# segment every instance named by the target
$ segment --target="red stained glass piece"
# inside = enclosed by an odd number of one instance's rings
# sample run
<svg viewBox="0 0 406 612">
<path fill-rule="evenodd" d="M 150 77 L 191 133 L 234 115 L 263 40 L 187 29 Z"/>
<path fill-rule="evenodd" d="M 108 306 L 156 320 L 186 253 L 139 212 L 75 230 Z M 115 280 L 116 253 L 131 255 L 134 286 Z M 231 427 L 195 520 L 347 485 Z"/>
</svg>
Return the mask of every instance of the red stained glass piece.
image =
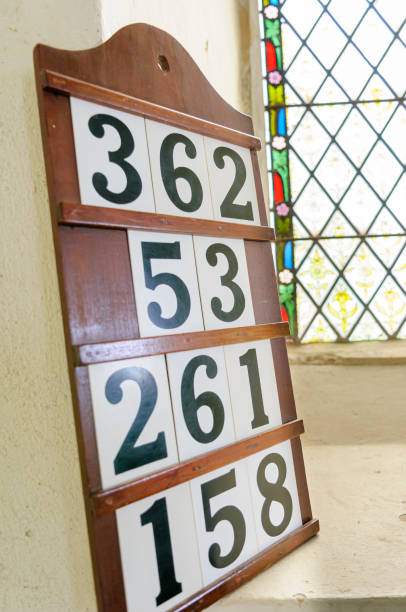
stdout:
<svg viewBox="0 0 406 612">
<path fill-rule="evenodd" d="M 284 197 L 282 180 L 278 173 L 274 172 L 273 175 L 273 183 L 274 197 L 274 201 L 275 205 L 277 205 L 282 202 L 284 201 Z"/>
<path fill-rule="evenodd" d="M 273 71 L 277 69 L 277 62 L 275 50 L 273 45 L 271 41 L 266 41 L 266 58 L 267 70 L 268 72 Z"/>
<path fill-rule="evenodd" d="M 281 307 L 282 320 L 283 322 L 287 322 L 289 321 L 287 313 L 284 307 Z"/>
</svg>

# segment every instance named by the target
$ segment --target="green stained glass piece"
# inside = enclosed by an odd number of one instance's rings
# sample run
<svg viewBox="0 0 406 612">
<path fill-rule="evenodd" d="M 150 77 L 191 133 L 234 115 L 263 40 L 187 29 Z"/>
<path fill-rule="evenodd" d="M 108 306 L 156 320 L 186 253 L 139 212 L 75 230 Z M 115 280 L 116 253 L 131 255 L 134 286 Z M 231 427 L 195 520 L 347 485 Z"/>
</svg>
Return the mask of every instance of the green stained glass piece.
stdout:
<svg viewBox="0 0 406 612">
<path fill-rule="evenodd" d="M 282 85 L 275 86 L 269 85 L 268 86 L 268 92 L 269 104 L 274 106 L 275 105 L 284 105 L 284 90 Z"/>
<path fill-rule="evenodd" d="M 280 25 L 278 20 L 273 20 L 265 19 L 265 39 L 271 39 L 275 47 L 280 47 L 281 45 L 280 29 Z"/>
<path fill-rule="evenodd" d="M 295 302 L 295 298 L 294 283 L 291 283 L 287 285 L 281 284 L 279 286 L 279 293 L 281 305 L 283 305 L 285 309 L 289 319 L 290 328 L 291 334 L 295 334 L 295 309 L 296 311 Z"/>
<path fill-rule="evenodd" d="M 279 173 L 286 171 L 288 167 L 288 162 L 287 151 L 286 149 L 279 151 L 275 149 L 272 149 L 272 164 L 273 170 Z"/>
<path fill-rule="evenodd" d="M 272 166 L 274 171 L 278 172 L 282 180 L 284 196 L 285 201 L 289 201 L 290 198 L 289 193 L 289 176 L 288 155 L 286 149 L 279 151 L 275 149 L 272 149 Z"/>
<path fill-rule="evenodd" d="M 276 217 L 276 227 L 277 233 L 278 235 L 289 236 L 291 235 L 291 219 L 288 217 L 280 218 L 282 217 Z"/>
<path fill-rule="evenodd" d="M 275 50 L 277 65 L 278 70 L 281 71 L 282 71 L 282 51 L 280 46 L 275 46 Z"/>
</svg>

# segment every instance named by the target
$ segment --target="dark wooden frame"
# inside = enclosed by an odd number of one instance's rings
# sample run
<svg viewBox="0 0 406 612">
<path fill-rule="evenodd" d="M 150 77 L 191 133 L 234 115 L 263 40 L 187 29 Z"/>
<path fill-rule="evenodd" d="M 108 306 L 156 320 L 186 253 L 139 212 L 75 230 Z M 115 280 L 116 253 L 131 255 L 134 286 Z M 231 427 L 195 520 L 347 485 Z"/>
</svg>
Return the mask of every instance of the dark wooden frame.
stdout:
<svg viewBox="0 0 406 612">
<path fill-rule="evenodd" d="M 200 610 L 236 588 L 317 533 L 319 522 L 312 517 L 299 435 L 303 432 L 303 422 L 297 420 L 284 337 L 289 334 L 287 324 L 282 323 L 271 251 L 267 242 L 275 237 L 268 227 L 256 152 L 261 142 L 253 135 L 252 120 L 232 108 L 219 96 L 184 49 L 169 34 L 145 24 L 136 24 L 124 28 L 99 47 L 83 51 L 67 51 L 39 45 L 34 50 L 34 60 L 55 248 L 84 494 L 99 610 L 111 612 L 126 610 L 126 606 L 115 513 L 114 509 L 286 440 L 291 440 L 303 526 L 177 607 L 178 610 Z M 87 369 L 86 364 L 109 360 L 245 341 L 260 338 L 271 339 L 283 426 L 109 490 L 102 490 Z M 80 200 L 69 99 L 69 94 L 250 148 L 260 212 L 261 227 L 83 206 Z M 256 326 L 142 339 L 139 334 L 128 251 L 127 228 L 244 238 Z"/>
</svg>

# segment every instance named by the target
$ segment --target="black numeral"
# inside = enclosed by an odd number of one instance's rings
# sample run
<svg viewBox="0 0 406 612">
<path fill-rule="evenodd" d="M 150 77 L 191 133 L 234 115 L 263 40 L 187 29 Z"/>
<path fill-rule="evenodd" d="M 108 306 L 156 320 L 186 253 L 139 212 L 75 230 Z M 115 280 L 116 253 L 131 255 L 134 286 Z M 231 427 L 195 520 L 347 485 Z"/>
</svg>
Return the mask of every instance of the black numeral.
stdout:
<svg viewBox="0 0 406 612">
<path fill-rule="evenodd" d="M 265 499 L 261 513 L 261 521 L 264 529 L 267 534 L 272 537 L 280 535 L 288 526 L 292 516 L 293 506 L 291 496 L 287 488 L 283 487 L 286 477 L 287 470 L 286 464 L 282 456 L 276 453 L 271 453 L 262 459 L 257 472 L 257 482 L 259 490 Z M 270 519 L 270 512 L 272 501 L 277 501 L 283 506 L 284 512 L 284 516 L 282 521 L 278 526 L 273 525 Z M 276 483 L 270 483 L 266 478 L 266 468 L 272 463 L 276 465 L 278 469 L 278 477 Z"/>
<path fill-rule="evenodd" d="M 212 379 L 217 375 L 218 368 L 214 359 L 206 355 L 200 355 L 195 357 L 189 362 L 184 371 L 181 384 L 181 400 L 183 413 L 186 425 L 190 433 L 195 440 L 201 443 L 209 443 L 216 439 L 220 434 L 223 429 L 225 416 L 222 402 L 218 395 L 211 391 L 205 391 L 195 398 L 194 387 L 194 379 L 197 369 L 201 366 L 206 366 L 206 375 Z M 212 412 L 213 424 L 210 432 L 205 432 L 201 429 L 198 418 L 198 410 L 203 406 L 208 406 Z"/>
<path fill-rule="evenodd" d="M 148 314 L 150 319 L 156 326 L 166 329 L 171 329 L 181 326 L 189 316 L 191 305 L 189 292 L 183 280 L 171 273 L 160 273 L 152 276 L 151 259 L 181 259 L 180 242 L 169 243 L 141 242 L 145 284 L 147 288 L 154 289 L 160 285 L 168 285 L 174 291 L 177 301 L 177 306 L 175 314 L 171 317 L 167 318 L 162 317 L 162 310 L 161 305 L 156 302 L 151 302 L 148 306 Z"/>
<path fill-rule="evenodd" d="M 105 388 L 105 394 L 108 401 L 113 404 L 117 404 L 122 400 L 123 394 L 121 386 L 124 381 L 129 380 L 135 381 L 139 385 L 141 393 L 140 403 L 136 417 L 117 455 L 114 460 L 115 474 L 119 474 L 127 471 L 167 457 L 167 449 L 164 431 L 159 432 L 155 440 L 135 447 L 136 442 L 152 414 L 156 404 L 158 392 L 156 382 L 151 373 L 142 367 L 127 367 L 114 372 L 107 381 Z"/>
<path fill-rule="evenodd" d="M 201 485 L 201 489 L 206 530 L 209 532 L 213 532 L 217 524 L 222 521 L 226 521 L 230 523 L 234 533 L 234 541 L 231 550 L 226 554 L 222 556 L 220 546 L 217 542 L 210 546 L 208 555 L 211 565 L 217 568 L 222 568 L 226 567 L 235 561 L 240 554 L 244 546 L 246 538 L 246 527 L 243 515 L 239 509 L 235 506 L 231 505 L 224 506 L 213 514 L 211 513 L 210 502 L 211 498 L 216 496 L 226 491 L 236 487 L 235 469 L 229 470 L 229 472 Z"/>
<path fill-rule="evenodd" d="M 225 275 L 221 276 L 221 285 L 228 288 L 233 293 L 234 302 L 232 308 L 228 311 L 223 310 L 221 300 L 217 297 L 213 297 L 211 301 L 211 307 L 215 316 L 222 321 L 227 322 L 231 322 L 239 318 L 243 312 L 245 307 L 245 297 L 243 292 L 239 286 L 233 280 L 238 272 L 238 261 L 236 256 L 230 247 L 221 243 L 214 243 L 206 250 L 206 259 L 210 266 L 216 266 L 218 262 L 218 253 L 222 254 L 226 257 L 228 264 L 228 269 Z"/>
<path fill-rule="evenodd" d="M 111 162 L 117 165 L 121 168 L 125 175 L 127 182 L 125 189 L 119 193 L 112 192 L 107 188 L 108 182 L 106 176 L 96 171 L 92 178 L 93 185 L 98 194 L 105 199 L 116 204 L 127 204 L 137 199 L 141 193 L 142 189 L 142 183 L 141 178 L 136 169 L 129 163 L 125 160 L 134 152 L 134 142 L 132 134 L 126 125 L 121 121 L 115 117 L 105 114 L 96 114 L 89 119 L 89 128 L 92 134 L 98 138 L 103 138 L 105 131 L 103 125 L 109 125 L 116 129 L 119 134 L 121 141 L 121 145 L 116 151 L 108 152 L 108 157 Z"/>
<path fill-rule="evenodd" d="M 185 153 L 190 159 L 194 159 L 197 153 L 194 143 L 184 135 L 178 133 L 174 133 L 167 136 L 162 143 L 160 153 L 160 163 L 162 180 L 169 198 L 176 207 L 185 212 L 195 212 L 201 206 L 203 198 L 203 192 L 201 184 L 196 174 L 190 168 L 182 167 L 174 168 L 174 149 L 177 144 L 183 144 L 185 148 Z M 183 179 L 189 183 L 191 192 L 189 201 L 183 201 L 178 192 L 176 183 L 177 179 Z"/>
<path fill-rule="evenodd" d="M 156 599 L 157 606 L 161 604 L 182 592 L 182 584 L 176 580 L 172 548 L 166 502 L 165 496 L 155 501 L 153 505 L 140 516 L 142 526 L 148 524 L 152 524 L 160 585 L 161 590 Z"/>
<path fill-rule="evenodd" d="M 233 162 L 235 166 L 235 175 L 234 180 L 229 190 L 220 207 L 220 211 L 222 217 L 254 221 L 252 202 L 248 201 L 244 204 L 238 204 L 234 201 L 244 184 L 246 179 L 246 170 L 244 162 L 237 152 L 227 147 L 221 146 L 214 151 L 213 158 L 216 165 L 219 169 L 223 169 L 225 165 L 224 157 L 229 157 Z"/>
<path fill-rule="evenodd" d="M 251 423 L 252 429 L 268 424 L 269 424 L 269 417 L 265 414 L 260 380 L 258 362 L 256 351 L 253 347 L 239 357 L 240 366 L 247 366 L 249 381 L 254 417 Z"/>
</svg>

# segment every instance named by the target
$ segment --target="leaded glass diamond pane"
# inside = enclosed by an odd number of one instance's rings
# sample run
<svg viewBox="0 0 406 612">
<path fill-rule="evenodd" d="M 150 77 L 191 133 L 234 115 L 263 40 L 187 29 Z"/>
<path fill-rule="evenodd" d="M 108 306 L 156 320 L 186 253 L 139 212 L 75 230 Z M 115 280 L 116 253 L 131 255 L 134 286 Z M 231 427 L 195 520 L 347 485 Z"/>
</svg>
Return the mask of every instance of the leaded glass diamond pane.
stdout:
<svg viewBox="0 0 406 612">
<path fill-rule="evenodd" d="M 296 274 L 301 283 L 317 304 L 321 304 L 324 299 L 337 278 L 338 274 L 337 271 L 329 259 L 319 246 L 315 245 Z"/>
<path fill-rule="evenodd" d="M 345 44 L 347 39 L 341 32 L 332 19 L 325 13 L 320 19 L 309 37 L 307 41 L 308 46 L 313 50 L 325 68 L 330 68 Z"/>
<path fill-rule="evenodd" d="M 388 148 L 382 142 L 378 142 L 372 152 L 363 166 L 362 173 L 379 195 L 383 199 L 388 196 L 396 180 L 400 175 L 402 168 Z"/>
<path fill-rule="evenodd" d="M 332 144 L 323 158 L 315 174 L 318 179 L 333 199 L 338 202 L 344 193 L 355 173 L 354 169 L 336 145 Z"/>
<path fill-rule="evenodd" d="M 405 18 L 405 9 L 404 2 L 397 0 L 375 0 L 374 5 L 375 8 L 392 29 L 396 32 L 399 28 L 403 22 Z"/>
<path fill-rule="evenodd" d="M 303 47 L 294 61 L 286 73 L 286 79 L 304 101 L 309 102 L 314 95 L 322 81 L 326 73 L 308 49 Z"/>
<path fill-rule="evenodd" d="M 305 335 L 303 336 L 302 341 L 304 343 L 327 342 L 334 342 L 337 338 L 337 334 L 336 334 L 323 316 L 319 314 L 316 316 Z"/>
<path fill-rule="evenodd" d="M 367 9 L 367 6 L 365 0 L 351 0 L 351 5 L 349 6 L 348 2 L 344 2 L 341 0 L 332 0 L 328 6 L 328 11 L 337 21 L 346 32 L 348 35 L 352 33 L 357 24 Z"/>
<path fill-rule="evenodd" d="M 341 102 L 347 102 L 349 99 L 348 95 L 342 90 L 330 76 L 325 81 L 315 97 L 314 102 L 316 104 L 328 103 Z"/>
<path fill-rule="evenodd" d="M 352 341 L 375 340 L 383 340 L 387 339 L 387 336 L 371 314 L 367 311 L 361 318 L 359 322 L 354 329 L 349 338 L 351 342 Z"/>
<path fill-rule="evenodd" d="M 367 242 L 372 251 L 378 256 L 387 268 L 391 267 L 405 243 L 405 238 L 402 236 L 384 236 L 382 237 L 376 237 L 367 239 Z"/>
<path fill-rule="evenodd" d="M 353 41 L 370 62 L 374 65 L 378 63 L 392 39 L 392 34 L 388 28 L 383 22 L 375 11 L 369 10 L 359 27 L 352 38 Z"/>
<path fill-rule="evenodd" d="M 358 319 L 362 311 L 362 305 L 356 296 L 344 280 L 339 279 L 322 307 L 322 312 L 340 335 L 344 337 L 348 336 L 355 323 Z"/>
<path fill-rule="evenodd" d="M 392 279 L 388 277 L 384 282 L 371 303 L 371 310 L 380 321 L 389 334 L 394 334 L 404 320 L 406 315 L 406 296 L 396 283 Z"/>
<path fill-rule="evenodd" d="M 390 101 L 388 102 L 374 102 L 358 105 L 358 109 L 361 114 L 374 129 L 378 134 L 381 133 L 393 114 L 395 109 L 394 103 Z"/>
<path fill-rule="evenodd" d="M 336 138 L 338 142 L 356 165 L 360 165 L 364 160 L 367 154 L 372 147 L 376 140 L 376 135 L 356 108 L 351 112 L 339 132 Z"/>
<path fill-rule="evenodd" d="M 316 0 L 306 0 L 306 6 L 303 5 L 303 0 L 286 0 L 283 4 L 283 17 L 289 22 L 293 24 L 300 37 L 304 38 L 307 36 L 313 25 L 319 16 L 322 10 L 319 4 Z"/>
<path fill-rule="evenodd" d="M 344 267 L 356 248 L 359 244 L 360 240 L 356 238 L 342 238 L 332 239 L 319 240 L 319 243 L 327 253 L 334 263 L 342 270 Z"/>
<path fill-rule="evenodd" d="M 307 112 L 302 119 L 300 123 L 296 128 L 295 132 L 290 139 L 290 144 L 293 149 L 301 158 L 306 165 L 311 169 L 316 165 L 329 145 L 330 139 L 326 132 L 315 118 L 312 113 Z"/>
<path fill-rule="evenodd" d="M 300 218 L 307 229 L 313 235 L 318 235 L 334 209 L 333 205 L 314 179 L 310 179 L 302 194 L 294 206 L 294 213 Z"/>
<path fill-rule="evenodd" d="M 372 225 L 369 231 L 370 234 L 385 234 L 385 235 L 402 233 L 402 229 L 398 222 L 394 218 L 387 208 L 384 208 L 380 213 Z"/>
<path fill-rule="evenodd" d="M 384 82 L 380 76 L 374 74 L 368 81 L 362 91 L 360 95 L 361 100 L 371 101 L 375 101 L 379 102 L 381 100 L 389 99 L 393 96 L 392 91 Z"/>
<path fill-rule="evenodd" d="M 385 275 L 385 269 L 369 248 L 365 244 L 361 244 L 344 272 L 344 276 L 364 302 L 368 302 L 383 279 Z"/>
<path fill-rule="evenodd" d="M 371 68 L 354 46 L 349 45 L 344 52 L 333 69 L 332 74 L 335 78 L 342 86 L 351 98 L 356 98 L 364 86 L 365 83 L 372 72 Z"/>
<path fill-rule="evenodd" d="M 328 223 L 324 229 L 322 235 L 324 236 L 328 236 L 343 237 L 347 235 L 352 235 L 356 232 L 340 211 L 336 210 L 332 216 Z"/>
<path fill-rule="evenodd" d="M 360 233 L 364 233 L 372 222 L 381 206 L 381 202 L 367 184 L 361 177 L 356 177 L 351 187 L 343 199 L 340 205 L 341 210 L 345 213 Z"/>
<path fill-rule="evenodd" d="M 331 135 L 335 135 L 337 131 L 351 110 L 351 106 L 347 104 L 336 104 L 332 106 L 327 105 L 323 106 L 313 106 L 313 113 L 319 120 L 325 129 L 327 129 Z"/>
</svg>

